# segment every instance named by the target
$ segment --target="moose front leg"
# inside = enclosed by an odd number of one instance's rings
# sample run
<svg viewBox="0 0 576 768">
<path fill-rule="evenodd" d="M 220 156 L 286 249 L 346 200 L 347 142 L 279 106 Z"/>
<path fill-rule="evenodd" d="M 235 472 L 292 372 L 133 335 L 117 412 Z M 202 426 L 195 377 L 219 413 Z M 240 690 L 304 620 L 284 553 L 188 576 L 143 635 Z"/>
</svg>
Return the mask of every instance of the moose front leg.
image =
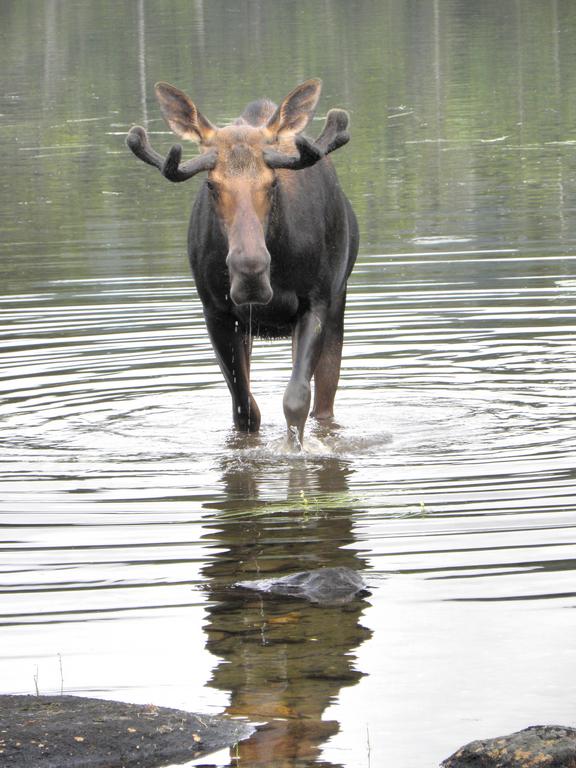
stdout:
<svg viewBox="0 0 576 768">
<path fill-rule="evenodd" d="M 324 338 L 325 312 L 315 309 L 307 312 L 298 321 L 293 332 L 293 368 L 291 377 L 284 395 L 283 404 L 288 430 L 288 438 L 290 443 L 296 447 L 302 444 L 304 428 L 310 408 L 311 396 L 311 387 L 310 382 L 321 353 Z"/>
<path fill-rule="evenodd" d="M 250 391 L 250 358 L 251 352 L 249 340 L 236 320 L 230 316 L 206 316 L 206 322 L 211 341 L 221 370 L 228 386 L 232 399 L 234 424 L 240 431 L 255 432 L 259 430 L 261 418 L 258 406 Z"/>
</svg>

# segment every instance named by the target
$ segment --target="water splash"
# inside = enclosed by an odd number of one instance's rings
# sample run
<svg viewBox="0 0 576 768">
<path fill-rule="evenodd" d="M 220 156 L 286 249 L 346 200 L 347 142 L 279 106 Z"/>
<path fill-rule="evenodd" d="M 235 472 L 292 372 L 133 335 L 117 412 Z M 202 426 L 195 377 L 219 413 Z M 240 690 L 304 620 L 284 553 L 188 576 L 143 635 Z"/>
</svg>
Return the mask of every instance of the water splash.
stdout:
<svg viewBox="0 0 576 768">
<path fill-rule="evenodd" d="M 287 447 L 291 450 L 299 453 L 303 452 L 303 444 L 299 436 L 297 427 L 292 425 L 288 427 L 288 432 Z"/>
</svg>

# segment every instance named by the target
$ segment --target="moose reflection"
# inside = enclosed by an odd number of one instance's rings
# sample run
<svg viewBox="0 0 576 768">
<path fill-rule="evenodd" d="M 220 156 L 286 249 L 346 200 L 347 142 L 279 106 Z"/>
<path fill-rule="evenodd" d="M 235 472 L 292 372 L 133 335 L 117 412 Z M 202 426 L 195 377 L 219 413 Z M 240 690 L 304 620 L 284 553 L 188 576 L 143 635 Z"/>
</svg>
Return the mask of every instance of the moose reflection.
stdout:
<svg viewBox="0 0 576 768">
<path fill-rule="evenodd" d="M 269 467 L 232 454 L 222 457 L 222 499 L 204 504 L 212 515 L 205 544 L 214 546 L 214 557 L 202 570 L 210 595 L 206 625 L 207 649 L 219 659 L 209 685 L 230 694 L 226 714 L 266 723 L 248 740 L 238 744 L 239 764 L 257 768 L 299 768 L 312 765 L 339 768 L 332 763 L 319 760 L 322 747 L 340 729 L 337 721 L 323 718 L 343 688 L 356 685 L 364 675 L 357 667 L 356 649 L 372 635 L 360 620 L 369 603 L 360 597 L 342 605 L 320 605 L 276 595 L 262 595 L 229 587 L 239 579 L 270 577 L 326 566 L 342 566 L 364 574 L 367 564 L 355 541 L 348 483 L 349 467 L 339 460 L 301 463 L 280 463 L 273 471 L 286 502 L 266 502 Z"/>
<path fill-rule="evenodd" d="M 268 338 L 292 337 L 293 369 L 283 402 L 290 443 L 300 446 L 311 403 L 311 378 L 315 383 L 313 414 L 317 419 L 331 419 L 340 370 L 347 282 L 358 252 L 358 230 L 355 215 L 341 188 L 328 154 L 348 142 L 348 114 L 340 109 L 329 110 L 322 134 L 313 142 L 302 135 L 313 114 L 320 96 L 321 82 L 313 78 L 296 87 L 278 106 L 265 99 L 252 102 L 233 124 L 219 129 L 203 116 L 187 95 L 167 83 L 156 84 L 156 95 L 167 123 L 178 136 L 199 143 L 202 151 L 196 158 L 181 163 L 181 145 L 172 146 L 165 159 L 151 147 L 144 129 L 135 125 L 128 134 L 127 144 L 138 158 L 159 169 L 168 180 L 182 182 L 203 171 L 209 173 L 193 206 L 188 235 L 188 252 L 211 341 L 232 397 L 234 423 L 240 431 L 258 431 L 261 415 L 250 389 L 250 360 L 253 335 Z"/>
</svg>

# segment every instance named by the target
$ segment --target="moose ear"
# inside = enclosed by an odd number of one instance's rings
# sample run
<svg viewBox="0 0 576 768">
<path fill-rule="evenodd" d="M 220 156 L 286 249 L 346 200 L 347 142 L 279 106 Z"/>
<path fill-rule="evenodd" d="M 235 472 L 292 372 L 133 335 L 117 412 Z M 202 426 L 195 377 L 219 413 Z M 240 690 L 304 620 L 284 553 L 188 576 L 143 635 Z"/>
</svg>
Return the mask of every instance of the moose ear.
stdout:
<svg viewBox="0 0 576 768">
<path fill-rule="evenodd" d="M 323 81 L 314 78 L 306 81 L 295 88 L 283 101 L 267 123 L 267 130 L 274 135 L 278 136 L 301 133 L 312 117 L 320 96 Z"/>
<path fill-rule="evenodd" d="M 163 115 L 170 128 L 180 137 L 203 144 L 209 144 L 217 129 L 203 116 L 185 93 L 166 83 L 160 82 L 155 85 L 155 93 Z"/>
</svg>

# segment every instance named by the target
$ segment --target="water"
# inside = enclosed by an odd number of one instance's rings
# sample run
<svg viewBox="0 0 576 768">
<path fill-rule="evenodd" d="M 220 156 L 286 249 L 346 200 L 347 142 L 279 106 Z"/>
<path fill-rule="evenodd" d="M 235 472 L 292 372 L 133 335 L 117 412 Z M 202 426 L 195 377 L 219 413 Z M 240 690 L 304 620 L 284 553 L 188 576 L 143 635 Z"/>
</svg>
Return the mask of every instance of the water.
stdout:
<svg viewBox="0 0 576 768">
<path fill-rule="evenodd" d="M 1 135 L 8 159 L 1 179 L 0 426 L 1 525 L 0 674 L 3 693 L 76 693 L 238 715 L 272 725 L 238 749 L 241 766 L 434 766 L 464 742 L 540 723 L 573 724 L 574 643 L 576 486 L 574 417 L 576 253 L 573 116 L 576 93 L 576 6 L 566 2 L 303 3 L 97 3 L 18 0 L 0 6 Z M 334 155 L 341 179 L 359 216 L 363 248 L 350 284 L 344 360 L 333 429 L 308 424 L 305 454 L 283 454 L 282 393 L 290 374 L 290 342 L 255 342 L 251 379 L 264 421 L 260 435 L 242 436 L 232 431 L 230 400 L 212 354 L 185 256 L 186 221 L 198 181 L 173 186 L 129 155 L 122 142 L 131 123 L 147 124 L 159 150 L 171 143 L 151 94 L 154 80 L 167 80 L 190 91 L 210 120 L 226 122 L 255 96 L 283 97 L 298 81 L 319 74 L 325 81 L 319 116 L 334 105 L 351 111 L 353 142 Z M 235 595 L 226 588 L 234 581 L 338 564 L 362 570 L 372 595 L 342 608 Z M 231 756 L 222 753 L 209 760 L 227 766 Z"/>
</svg>

